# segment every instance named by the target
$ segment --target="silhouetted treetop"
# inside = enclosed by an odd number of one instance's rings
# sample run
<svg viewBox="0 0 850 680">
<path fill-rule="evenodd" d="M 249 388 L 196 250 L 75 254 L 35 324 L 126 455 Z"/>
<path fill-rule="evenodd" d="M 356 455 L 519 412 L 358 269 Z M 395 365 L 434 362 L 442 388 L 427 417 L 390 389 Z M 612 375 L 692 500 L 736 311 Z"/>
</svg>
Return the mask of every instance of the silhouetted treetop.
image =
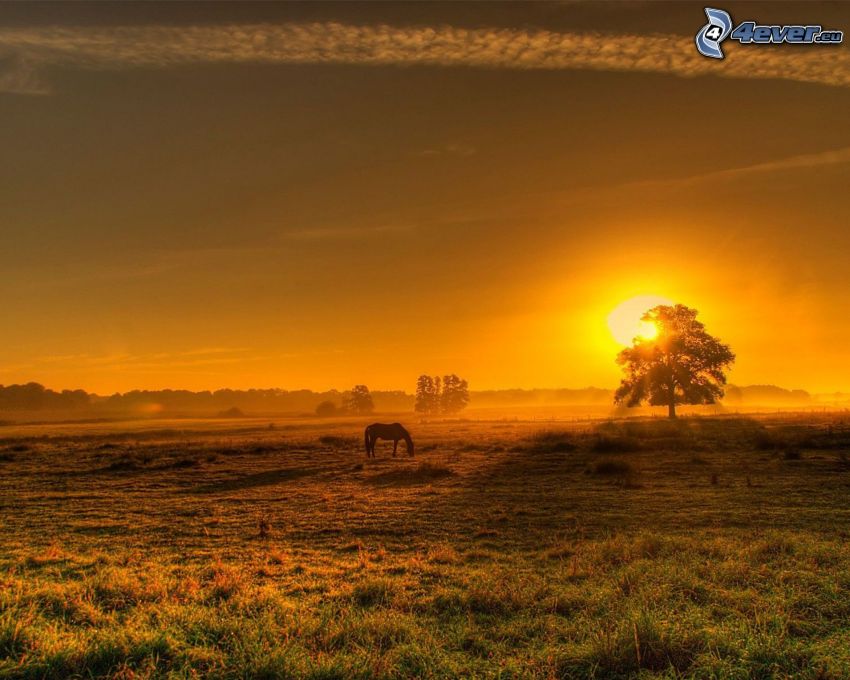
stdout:
<svg viewBox="0 0 850 680">
<path fill-rule="evenodd" d="M 372 397 L 366 385 L 355 385 L 351 390 L 344 395 L 344 403 L 346 410 L 359 415 L 364 415 L 374 412 L 374 405 Z"/>
<path fill-rule="evenodd" d="M 443 414 L 457 414 L 466 407 L 469 401 L 469 391 L 467 381 L 453 374 L 442 377 L 436 376 L 432 377 L 424 374 L 418 377 L 415 398 L 414 411 L 428 415 Z"/>
</svg>

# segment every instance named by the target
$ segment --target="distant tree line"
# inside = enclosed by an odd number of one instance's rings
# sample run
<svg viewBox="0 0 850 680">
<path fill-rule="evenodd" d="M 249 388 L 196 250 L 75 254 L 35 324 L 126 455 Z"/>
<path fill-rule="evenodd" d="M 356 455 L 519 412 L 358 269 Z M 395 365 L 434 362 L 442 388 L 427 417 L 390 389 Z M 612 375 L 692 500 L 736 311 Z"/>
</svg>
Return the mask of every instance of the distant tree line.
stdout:
<svg viewBox="0 0 850 680">
<path fill-rule="evenodd" d="M 279 413 L 317 413 L 324 416 L 378 412 L 402 412 L 414 409 L 423 414 L 456 413 L 468 404 L 470 394 L 466 382 L 452 375 L 446 391 L 446 378 L 420 376 L 415 396 L 401 391 L 371 391 L 364 385 L 345 391 L 332 390 L 323 392 L 271 389 L 199 391 L 175 390 L 135 391 L 107 396 L 102 396 L 79 390 L 54 391 L 36 383 L 0 386 L 0 412 L 71 412 L 85 416 L 140 415 L 160 413 L 195 415 L 223 414 L 234 408 L 248 415 Z M 613 391 L 591 388 L 577 390 L 551 389 L 478 391 L 473 393 L 476 407 L 610 403 Z M 788 390 L 771 385 L 727 386 L 724 402 L 730 405 L 811 405 L 819 403 L 803 390 Z"/>
<path fill-rule="evenodd" d="M 91 395 L 82 390 L 65 390 L 58 392 L 46 388 L 40 384 L 33 382 L 22 385 L 0 386 L 0 410 L 7 411 L 74 410 L 89 407 L 91 403 Z"/>
<path fill-rule="evenodd" d="M 422 375 L 418 378 L 414 400 L 414 411 L 427 415 L 446 414 L 457 414 L 469 404 L 469 391 L 467 381 L 454 374 L 441 377 Z M 342 415 L 366 415 L 375 411 L 375 405 L 368 387 L 360 383 L 343 394 L 340 404 L 332 400 L 324 400 L 316 408 L 316 414 L 321 417 L 330 417 Z"/>
<path fill-rule="evenodd" d="M 367 386 L 362 384 L 357 384 L 350 390 L 343 393 L 341 399 L 341 405 L 337 405 L 333 400 L 324 400 L 315 409 L 316 414 L 321 417 L 329 417 L 348 414 L 359 415 L 366 415 L 372 413 L 375 409 L 374 403 L 371 392 Z"/>
<path fill-rule="evenodd" d="M 360 396 L 360 391 L 325 391 L 268 389 L 200 391 L 178 390 L 137 390 L 105 396 L 89 393 L 83 390 L 68 390 L 57 392 L 37 383 L 0 386 L 0 411 L 72 411 L 99 416 L 160 413 L 179 414 L 218 414 L 235 408 L 247 414 L 284 413 L 313 413 L 318 405 L 324 402 L 336 403 L 343 411 L 352 392 Z M 384 411 L 410 411 L 413 406 L 413 396 L 400 390 L 392 390 L 369 392 L 367 388 L 368 400 L 374 409 Z M 360 409 L 364 402 L 358 397 L 355 408 Z"/>
<path fill-rule="evenodd" d="M 414 408 L 416 412 L 428 415 L 446 414 L 447 415 L 456 414 L 463 410 L 469 403 L 469 390 L 467 381 L 454 374 L 443 376 L 442 379 L 438 376 L 423 375 L 418 378 L 415 395 Z"/>
</svg>

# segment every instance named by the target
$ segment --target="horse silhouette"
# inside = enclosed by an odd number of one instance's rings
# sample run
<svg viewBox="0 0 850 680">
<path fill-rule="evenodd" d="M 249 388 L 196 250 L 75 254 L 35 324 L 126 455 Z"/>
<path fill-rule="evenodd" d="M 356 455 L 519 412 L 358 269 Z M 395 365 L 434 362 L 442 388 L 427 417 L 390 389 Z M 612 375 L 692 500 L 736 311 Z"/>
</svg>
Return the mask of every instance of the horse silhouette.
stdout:
<svg viewBox="0 0 850 680">
<path fill-rule="evenodd" d="M 378 439 L 393 440 L 393 457 L 397 452 L 398 442 L 403 439 L 406 443 L 408 456 L 414 456 L 414 445 L 409 432 L 398 422 L 390 424 L 378 423 L 374 423 L 366 427 L 364 435 L 366 452 L 368 457 L 375 457 L 375 445 Z"/>
</svg>

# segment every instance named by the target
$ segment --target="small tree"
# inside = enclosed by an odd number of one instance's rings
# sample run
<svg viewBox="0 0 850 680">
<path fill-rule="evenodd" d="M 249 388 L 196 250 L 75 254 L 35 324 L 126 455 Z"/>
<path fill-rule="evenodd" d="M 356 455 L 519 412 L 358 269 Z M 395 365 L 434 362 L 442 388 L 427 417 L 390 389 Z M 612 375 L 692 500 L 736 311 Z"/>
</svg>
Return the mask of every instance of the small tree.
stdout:
<svg viewBox="0 0 850 680">
<path fill-rule="evenodd" d="M 469 401 L 469 393 L 467 381 L 460 378 L 454 374 L 443 376 L 442 387 L 442 392 L 440 396 L 440 405 L 442 413 L 451 414 L 456 414 L 463 410 L 467 405 Z"/>
<path fill-rule="evenodd" d="M 723 387 L 726 383 L 725 370 L 736 358 L 729 347 L 706 332 L 703 324 L 696 320 L 697 310 L 681 305 L 670 306 L 660 305 L 646 312 L 641 320 L 655 324 L 659 333 L 652 339 L 636 338 L 633 345 L 620 352 L 616 360 L 623 368 L 625 376 L 615 394 L 615 403 L 633 407 L 645 401 L 652 405 L 667 405 L 669 418 L 676 418 L 676 404 L 711 404 L 723 396 Z"/>
<path fill-rule="evenodd" d="M 333 401 L 327 400 L 318 404 L 315 410 L 317 416 L 322 417 L 331 417 L 338 414 L 338 409 L 336 405 Z"/>
<path fill-rule="evenodd" d="M 439 380 L 423 374 L 418 378 L 416 390 L 414 411 L 428 415 L 437 413 L 439 408 Z"/>
<path fill-rule="evenodd" d="M 374 408 L 372 397 L 366 385 L 355 385 L 352 390 L 344 395 L 344 400 L 345 408 L 350 411 L 359 415 L 365 415 L 373 412 Z"/>
</svg>

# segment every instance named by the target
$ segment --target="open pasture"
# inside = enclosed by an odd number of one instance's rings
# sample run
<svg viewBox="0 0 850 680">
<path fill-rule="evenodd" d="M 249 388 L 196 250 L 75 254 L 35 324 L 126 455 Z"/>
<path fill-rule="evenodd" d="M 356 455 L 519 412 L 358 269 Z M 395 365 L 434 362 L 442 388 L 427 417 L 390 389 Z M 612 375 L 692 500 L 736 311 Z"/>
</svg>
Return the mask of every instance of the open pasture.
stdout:
<svg viewBox="0 0 850 680">
<path fill-rule="evenodd" d="M 788 677 L 839 678 L 850 677 L 850 420 L 843 414 L 539 423 L 516 420 L 409 422 L 417 456 L 391 458 L 392 442 L 379 442 L 375 460 L 364 457 L 361 421 L 183 421 L 2 428 L 0 445 L 0 677 L 114 677 L 453 678 Z"/>
</svg>

